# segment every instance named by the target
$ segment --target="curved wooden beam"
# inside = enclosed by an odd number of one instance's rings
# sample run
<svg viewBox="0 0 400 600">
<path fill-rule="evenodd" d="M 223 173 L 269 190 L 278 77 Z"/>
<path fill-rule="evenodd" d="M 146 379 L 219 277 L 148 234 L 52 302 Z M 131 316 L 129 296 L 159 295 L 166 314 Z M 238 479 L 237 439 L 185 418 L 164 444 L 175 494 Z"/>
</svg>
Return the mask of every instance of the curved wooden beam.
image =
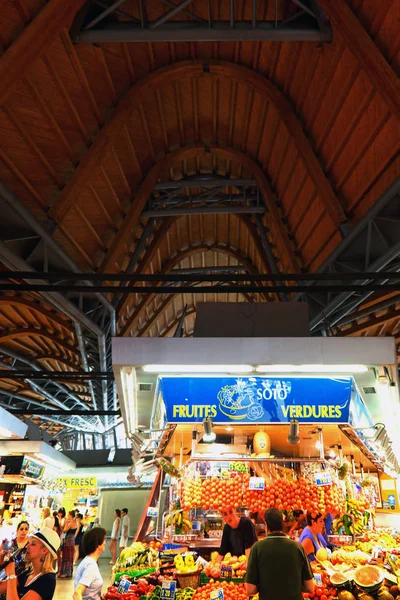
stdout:
<svg viewBox="0 0 400 600">
<path fill-rule="evenodd" d="M 50 0 L 33 20 L 29 24 L 17 39 L 6 51 L 0 59 L 0 106 L 4 105 L 7 99 L 21 79 L 31 70 L 32 65 L 50 46 L 58 34 L 65 28 L 69 27 L 76 13 L 86 0 Z M 2 10 L 6 10 L 4 4 Z"/>
<path fill-rule="evenodd" d="M 368 76 L 375 89 L 379 92 L 392 114 L 400 120 L 400 79 L 380 51 L 378 47 L 359 21 L 346 0 L 319 0 L 321 6 L 328 16 L 339 34 L 344 40 L 350 50 L 357 59 Z"/>
<path fill-rule="evenodd" d="M 81 363 L 78 356 L 76 362 L 70 361 L 67 359 L 57 355 L 51 354 L 37 354 L 33 357 L 36 362 L 40 363 L 42 361 L 51 361 L 58 362 L 68 367 L 73 371 L 79 370 L 77 368 L 78 366 L 80 369 Z M 53 369 L 57 372 L 61 369 Z M 50 370 L 46 367 L 47 371 L 52 371 Z"/>
<path fill-rule="evenodd" d="M 66 319 L 62 319 L 59 313 L 55 313 L 43 307 L 38 303 L 33 302 L 27 299 L 17 296 L 9 296 L 5 295 L 0 297 L 0 304 L 11 305 L 18 305 L 27 307 L 28 309 L 40 314 L 66 330 L 68 333 L 71 331 L 71 327 L 68 323 Z"/>
<path fill-rule="evenodd" d="M 123 246 L 131 235 L 134 228 L 139 223 L 139 218 L 156 183 L 163 173 L 178 162 L 206 155 L 209 151 L 214 155 L 221 156 L 228 160 L 236 161 L 244 166 L 256 180 L 260 188 L 274 224 L 277 234 L 283 245 L 289 263 L 294 272 L 298 272 L 302 269 L 299 260 L 295 253 L 286 228 L 276 204 L 276 197 L 270 185 L 266 176 L 257 161 L 240 151 L 229 147 L 214 145 L 207 149 L 205 145 L 187 146 L 174 150 L 159 160 L 150 170 L 139 189 L 132 203 L 122 224 L 114 238 L 104 259 L 99 269 L 102 273 L 108 270 L 114 270 L 116 262 Z"/>
<path fill-rule="evenodd" d="M 102 163 L 110 147 L 115 141 L 125 123 L 145 99 L 151 89 L 166 82 L 170 83 L 184 77 L 215 76 L 219 78 L 230 78 L 244 83 L 266 96 L 273 102 L 295 144 L 297 149 L 325 207 L 336 227 L 347 221 L 346 216 L 303 129 L 288 100 L 276 86 L 264 76 L 247 67 L 228 62 L 212 61 L 205 66 L 199 61 L 182 61 L 155 71 L 133 86 L 124 96 L 117 106 L 114 115 L 102 129 L 56 201 L 50 212 L 50 217 L 59 222 L 78 200 L 80 188 L 86 184 L 92 170 Z"/>
<path fill-rule="evenodd" d="M 0 343 L 7 341 L 11 341 L 15 338 L 34 336 L 39 336 L 44 338 L 58 345 L 67 351 L 72 353 L 77 354 L 77 350 L 75 346 L 67 343 L 58 337 L 51 333 L 33 328 L 27 328 L 23 329 L 19 329 L 9 330 L 5 332 L 0 333 Z"/>
<path fill-rule="evenodd" d="M 163 238 L 167 233 L 170 228 L 177 219 L 176 217 L 168 217 L 163 220 L 158 230 L 154 233 L 153 238 L 147 249 L 145 254 L 139 263 L 135 271 L 136 274 L 143 272 L 147 265 L 152 259 L 163 241 Z M 245 215 L 237 215 L 237 218 L 242 221 L 248 229 L 250 234 L 263 260 L 267 273 L 269 270 L 268 260 L 262 247 L 258 233 L 253 223 L 248 220 Z M 117 312 L 120 313 L 124 311 L 131 301 L 130 297 L 126 296 L 117 308 Z M 201 240 L 196 248 L 197 247 L 201 246 Z M 211 245 L 208 245 L 207 248 Z"/>
<path fill-rule="evenodd" d="M 175 266 L 185 258 L 194 254 L 202 252 L 213 251 L 220 253 L 226 254 L 233 257 L 244 266 L 249 273 L 258 273 L 257 269 L 249 258 L 239 251 L 234 248 L 219 244 L 203 244 L 186 248 L 176 253 L 175 255 L 163 263 L 161 273 L 169 273 Z M 129 334 L 139 318 L 141 313 L 155 298 L 156 294 L 150 294 L 143 297 L 120 331 L 121 336 Z M 173 300 L 174 295 L 169 295 L 167 305 Z M 147 327 L 153 321 L 153 314 L 150 318 Z M 161 286 L 161 282 L 155 284 Z M 179 294 L 179 288 L 177 288 L 177 294 Z M 159 315 L 157 314 L 155 318 Z"/>
</svg>

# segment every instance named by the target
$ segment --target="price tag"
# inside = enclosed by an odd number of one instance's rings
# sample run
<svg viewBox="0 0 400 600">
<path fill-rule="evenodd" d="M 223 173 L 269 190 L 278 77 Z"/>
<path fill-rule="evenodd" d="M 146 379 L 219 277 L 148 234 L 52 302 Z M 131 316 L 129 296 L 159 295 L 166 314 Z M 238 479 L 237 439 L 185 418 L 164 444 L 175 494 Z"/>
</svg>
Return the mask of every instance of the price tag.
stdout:
<svg viewBox="0 0 400 600">
<path fill-rule="evenodd" d="M 265 481 L 263 477 L 250 477 L 249 484 L 249 490 L 257 490 L 261 491 L 265 489 Z"/>
<path fill-rule="evenodd" d="M 221 566 L 220 573 L 220 577 L 223 578 L 231 578 L 232 576 L 232 566 L 230 565 L 226 565 L 222 564 Z"/>
<path fill-rule="evenodd" d="M 316 473 L 315 476 L 316 485 L 319 486 L 331 485 L 332 484 L 332 480 L 331 475 L 330 473 L 325 471 L 325 472 Z"/>
<path fill-rule="evenodd" d="M 199 567 L 201 567 L 200 566 L 204 568 L 207 564 L 208 566 L 208 561 L 206 561 L 203 557 L 199 556 L 198 557 L 195 564 Z"/>
<path fill-rule="evenodd" d="M 220 588 L 216 590 L 212 590 L 210 593 L 210 600 L 223 600 L 224 598 L 224 592 L 222 588 Z"/>
<path fill-rule="evenodd" d="M 158 507 L 148 507 L 147 514 L 148 517 L 154 518 L 158 517 L 158 511 L 159 513 Z"/>
<path fill-rule="evenodd" d="M 314 581 L 316 586 L 318 587 L 322 587 L 322 575 L 319 573 L 314 573 Z"/>
<path fill-rule="evenodd" d="M 125 578 L 121 578 L 118 588 L 118 593 L 123 594 L 128 592 L 130 588 L 130 584 L 131 585 L 129 580 Z"/>
<path fill-rule="evenodd" d="M 164 580 L 162 583 L 160 595 L 160 600 L 166 599 L 170 600 L 174 600 L 175 599 L 176 589 L 176 581 L 170 580 Z"/>
</svg>

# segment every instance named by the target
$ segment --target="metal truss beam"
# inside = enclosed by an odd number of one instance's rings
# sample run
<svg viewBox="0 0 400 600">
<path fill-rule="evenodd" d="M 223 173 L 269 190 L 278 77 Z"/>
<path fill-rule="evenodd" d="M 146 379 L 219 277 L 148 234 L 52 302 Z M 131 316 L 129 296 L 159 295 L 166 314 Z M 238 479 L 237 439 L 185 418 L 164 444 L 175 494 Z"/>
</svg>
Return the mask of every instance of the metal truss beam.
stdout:
<svg viewBox="0 0 400 600">
<path fill-rule="evenodd" d="M 302 42 L 330 42 L 332 38 L 332 32 L 329 26 L 321 30 L 314 19 L 304 16 L 301 20 L 291 21 L 285 25 L 276 27 L 274 22 L 257 21 L 255 28 L 252 23 L 247 21 L 235 21 L 235 27 L 231 27 L 230 22 L 220 21 L 214 21 L 211 28 L 204 24 L 198 23 L 187 23 L 182 21 L 165 23 L 156 28 L 142 27 L 135 23 L 115 25 L 104 25 L 100 27 L 81 31 L 72 38 L 73 43 L 107 43 L 168 42 L 215 42 L 222 41 L 233 42 L 237 41 L 248 42 L 277 41 Z"/>
<path fill-rule="evenodd" d="M 226 282 L 233 279 L 237 281 L 261 281 L 296 282 L 300 281 L 323 282 L 330 284 L 336 280 L 340 283 L 348 281 L 351 286 L 362 276 L 366 277 L 371 280 L 390 280 L 394 283 L 400 280 L 396 270 L 374 271 L 359 271 L 349 270 L 341 272 L 294 273 L 256 273 L 238 274 L 234 277 L 226 278 Z M 85 273 L 84 277 L 71 273 L 51 273 L 47 274 L 49 280 L 55 282 L 54 289 L 61 287 L 66 287 L 66 283 L 61 285 L 60 281 L 75 281 L 79 282 L 83 280 L 109 282 L 127 282 L 131 283 L 145 281 L 181 282 L 185 280 L 190 281 L 199 281 L 197 277 L 189 271 L 185 277 L 173 270 L 167 273 L 98 273 Z M 17 271 L 0 271 L 0 286 L 9 285 L 1 282 L 11 279 L 25 279 L 26 273 Z M 42 284 L 43 273 L 34 273 L 31 280 L 38 280 L 41 288 Z M 218 275 L 211 274 L 203 280 L 210 281 L 215 281 L 222 278 Z M 227 267 L 205 267 L 206 271 L 223 270 Z M 23 289 L 22 284 L 13 284 L 16 289 Z M 108 286 L 104 289 L 113 291 L 112 286 Z M 235 270 L 241 265 L 234 265 Z M 26 286 L 30 288 L 34 283 Z M 49 286 L 52 290 L 54 286 Z"/>
<path fill-rule="evenodd" d="M 199 279 L 197 288 L 186 285 L 180 285 L 178 293 L 173 285 L 160 287 L 152 285 L 128 287 L 99 285 L 92 288 L 100 292 L 130 294 L 153 294 L 188 293 L 262 293 L 291 293 L 304 292 L 311 293 L 310 288 L 314 297 L 316 293 L 331 294 L 335 292 L 358 293 L 386 290 L 387 292 L 400 291 L 400 275 L 398 281 L 393 283 L 383 282 L 350 283 L 317 285 L 311 286 L 305 284 L 295 285 L 262 285 L 258 286 L 252 285 L 228 285 L 222 287 L 201 285 L 205 281 Z M 0 290 L 9 291 L 13 290 L 34 291 L 38 292 L 45 291 L 72 291 L 82 293 L 87 287 L 78 285 L 72 286 L 60 285 L 24 284 L 0 284 Z M 204 279 L 210 281 L 214 277 L 210 275 Z M 217 280 L 222 281 L 225 277 L 221 275 Z M 229 280 L 236 279 L 230 275 Z"/>
<path fill-rule="evenodd" d="M 400 178 L 397 178 L 357 224 L 351 232 L 338 246 L 318 270 L 318 274 L 325 274 L 339 279 L 345 275 L 352 276 L 355 284 L 359 286 L 359 290 L 337 290 L 336 294 L 315 292 L 314 285 L 310 285 L 308 294 L 304 297 L 308 302 L 310 311 L 310 327 L 313 332 L 323 331 L 326 327 L 330 328 L 342 322 L 345 317 L 350 314 L 372 294 L 374 289 L 382 290 L 386 289 L 387 274 L 391 271 L 393 277 L 400 269 L 400 265 L 398 261 L 400 254 Z M 382 277 L 381 282 L 381 287 L 371 287 L 370 272 L 375 272 Z M 397 289 L 396 284 L 392 291 Z"/>
<path fill-rule="evenodd" d="M 244 20 L 240 18 L 234 0 L 227 3 L 228 12 L 225 20 L 218 20 L 213 17 L 215 8 L 211 2 L 203 3 L 203 10 L 201 15 L 186 9 L 194 0 L 182 0 L 178 3 L 167 0 L 152 1 L 150 6 L 149 0 L 141 0 L 138 13 L 125 14 L 120 18 L 119 8 L 123 0 L 116 0 L 106 3 L 97 0 L 91 7 L 90 13 L 83 18 L 78 14 L 71 29 L 71 36 L 74 42 L 96 43 L 107 42 L 141 42 L 262 41 L 332 41 L 332 30 L 317 0 L 292 0 L 286 3 L 286 15 L 279 14 L 275 3 L 275 15 L 271 14 L 268 20 L 259 20 L 258 0 L 251 1 L 251 18 Z M 153 16 L 151 21 L 148 17 L 149 11 Z M 185 19 L 173 20 L 183 15 Z M 171 10 L 165 11 L 166 4 Z M 95 5 L 101 5 L 101 10 Z"/>
<path fill-rule="evenodd" d="M 221 201 L 217 196 L 216 198 L 212 198 L 209 200 L 216 203 L 211 206 L 199 206 L 193 203 L 188 199 L 181 208 L 165 208 L 149 210 L 145 210 L 141 215 L 145 218 L 167 217 L 193 215 L 200 215 L 204 214 L 208 215 L 221 214 L 258 214 L 267 212 L 265 206 L 257 205 L 242 206 L 229 202 L 224 206 L 219 205 Z M 244 200 L 239 198 L 235 201 Z"/>
<path fill-rule="evenodd" d="M 229 187 L 234 187 L 240 189 L 246 187 L 258 187 L 257 181 L 253 179 L 234 179 L 227 177 L 205 176 L 197 175 L 193 177 L 189 177 L 174 181 L 163 181 L 156 183 L 153 189 L 158 191 L 163 190 L 190 188 L 197 188 L 220 187 L 224 188 Z"/>
</svg>

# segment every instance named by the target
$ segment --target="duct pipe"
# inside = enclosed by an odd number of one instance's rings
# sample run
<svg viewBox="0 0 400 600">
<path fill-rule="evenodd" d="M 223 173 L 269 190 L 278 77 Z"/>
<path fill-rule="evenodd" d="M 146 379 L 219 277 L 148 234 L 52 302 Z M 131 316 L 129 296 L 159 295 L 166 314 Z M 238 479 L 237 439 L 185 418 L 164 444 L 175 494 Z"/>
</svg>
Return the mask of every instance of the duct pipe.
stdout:
<svg viewBox="0 0 400 600">
<path fill-rule="evenodd" d="M 76 264 L 55 240 L 52 236 L 33 216 L 4 184 L 0 182 L 0 195 L 4 200 L 40 237 L 54 252 L 54 253 L 59 256 L 74 273 L 82 273 L 81 269 Z M 100 293 L 96 293 L 96 296 L 103 305 L 110 313 L 112 321 L 112 315 L 115 314 L 114 308 L 110 302 Z M 88 286 L 92 285 L 89 281 Z"/>
</svg>

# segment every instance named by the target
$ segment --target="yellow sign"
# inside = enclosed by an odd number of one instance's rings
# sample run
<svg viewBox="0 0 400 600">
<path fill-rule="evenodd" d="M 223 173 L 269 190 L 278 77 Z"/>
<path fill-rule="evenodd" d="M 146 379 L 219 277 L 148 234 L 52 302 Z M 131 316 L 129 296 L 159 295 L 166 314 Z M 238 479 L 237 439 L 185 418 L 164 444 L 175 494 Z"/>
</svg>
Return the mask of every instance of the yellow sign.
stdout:
<svg viewBox="0 0 400 600">
<path fill-rule="evenodd" d="M 56 479 L 56 484 L 61 487 L 65 487 L 69 489 L 89 489 L 97 487 L 97 477 L 60 477 Z"/>
<path fill-rule="evenodd" d="M 382 512 L 400 513 L 399 498 L 396 482 L 393 478 L 383 473 L 379 475 L 382 500 Z"/>
</svg>

